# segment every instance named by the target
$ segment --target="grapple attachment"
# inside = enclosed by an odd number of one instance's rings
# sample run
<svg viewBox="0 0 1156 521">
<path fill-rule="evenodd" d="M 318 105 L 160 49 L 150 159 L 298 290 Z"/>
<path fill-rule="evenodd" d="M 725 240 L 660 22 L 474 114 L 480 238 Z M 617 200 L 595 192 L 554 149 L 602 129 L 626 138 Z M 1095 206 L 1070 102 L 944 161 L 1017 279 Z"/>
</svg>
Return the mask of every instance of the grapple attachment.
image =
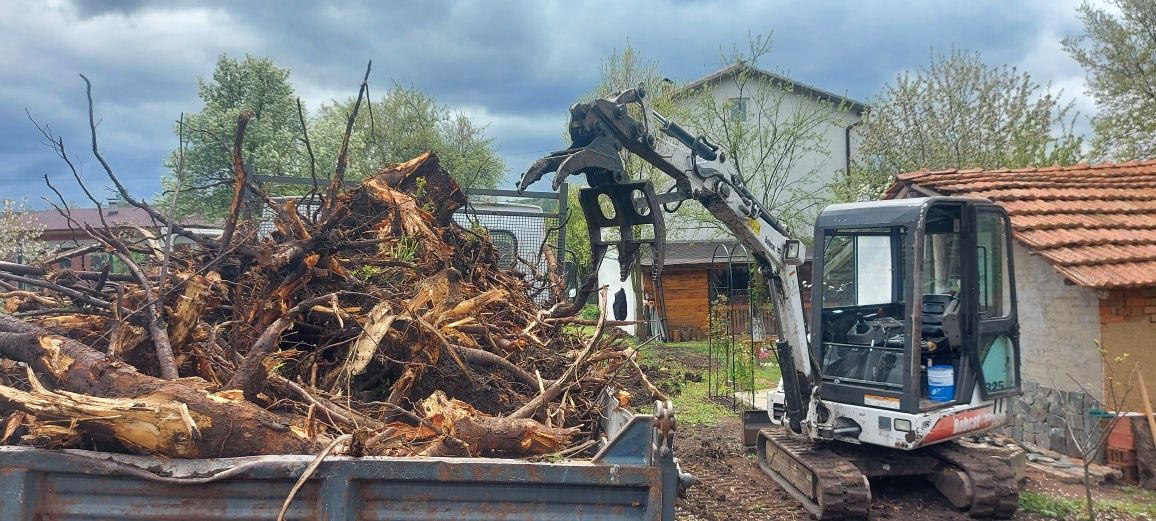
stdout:
<svg viewBox="0 0 1156 521">
<path fill-rule="evenodd" d="M 552 153 L 534 163 L 524 175 L 519 185 L 520 192 L 552 171 L 555 175 L 551 185 L 555 190 L 571 175 L 585 174 L 589 186 L 579 190 L 579 201 L 589 229 L 590 246 L 595 266 L 601 263 L 609 246 L 616 246 L 620 268 L 620 280 L 625 280 L 634 264 L 639 260 L 640 249 L 644 245 L 651 245 L 655 259 L 655 266 L 661 266 L 664 259 L 665 229 L 660 205 L 651 181 L 629 179 L 617 143 L 611 139 L 601 136 L 565 150 Z M 617 229 L 617 233 L 604 239 L 603 229 Z M 653 234 L 641 233 L 643 226 L 651 226 Z"/>
</svg>

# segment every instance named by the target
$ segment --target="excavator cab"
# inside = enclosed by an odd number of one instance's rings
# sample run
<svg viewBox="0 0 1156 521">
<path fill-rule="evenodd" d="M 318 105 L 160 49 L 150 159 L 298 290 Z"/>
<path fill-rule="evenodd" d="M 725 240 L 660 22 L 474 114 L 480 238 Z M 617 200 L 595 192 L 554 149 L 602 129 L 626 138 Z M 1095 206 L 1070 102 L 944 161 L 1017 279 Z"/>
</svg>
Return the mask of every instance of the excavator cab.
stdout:
<svg viewBox="0 0 1156 521">
<path fill-rule="evenodd" d="M 962 404 L 978 403 L 1019 393 L 1019 347 L 1009 223 L 1005 211 L 987 200 L 939 197 L 828 206 L 817 219 L 814 241 L 811 351 L 818 363 L 820 399 L 831 403 L 854 404 L 915 414 Z"/>
</svg>

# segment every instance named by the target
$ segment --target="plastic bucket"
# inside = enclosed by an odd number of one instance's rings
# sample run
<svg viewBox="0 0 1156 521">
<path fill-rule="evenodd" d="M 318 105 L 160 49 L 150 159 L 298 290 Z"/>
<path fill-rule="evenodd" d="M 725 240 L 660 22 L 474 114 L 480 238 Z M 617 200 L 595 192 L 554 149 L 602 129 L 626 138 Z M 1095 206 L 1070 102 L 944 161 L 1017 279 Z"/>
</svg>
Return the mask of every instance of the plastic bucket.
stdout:
<svg viewBox="0 0 1156 521">
<path fill-rule="evenodd" d="M 931 400 L 939 402 L 948 402 L 954 400 L 954 373 L 953 366 L 949 365 L 935 365 L 928 368 L 928 381 L 929 395 Z"/>
</svg>

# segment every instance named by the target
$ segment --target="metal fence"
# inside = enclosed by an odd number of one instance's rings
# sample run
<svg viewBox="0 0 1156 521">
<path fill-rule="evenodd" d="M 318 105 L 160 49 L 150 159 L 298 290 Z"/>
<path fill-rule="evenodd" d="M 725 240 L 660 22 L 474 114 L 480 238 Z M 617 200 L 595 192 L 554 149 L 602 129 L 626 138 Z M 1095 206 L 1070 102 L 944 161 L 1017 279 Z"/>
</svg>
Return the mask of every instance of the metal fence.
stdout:
<svg viewBox="0 0 1156 521">
<path fill-rule="evenodd" d="M 453 216 L 464 227 L 485 229 L 498 252 L 502 266 L 526 274 L 532 285 L 534 299 L 541 304 L 549 303 L 553 297 L 547 289 L 547 281 L 551 275 L 561 276 L 565 280 L 566 266 L 565 219 L 567 212 L 567 185 L 563 184 L 558 192 L 524 192 L 520 194 L 511 190 L 467 189 L 468 204 Z"/>
</svg>

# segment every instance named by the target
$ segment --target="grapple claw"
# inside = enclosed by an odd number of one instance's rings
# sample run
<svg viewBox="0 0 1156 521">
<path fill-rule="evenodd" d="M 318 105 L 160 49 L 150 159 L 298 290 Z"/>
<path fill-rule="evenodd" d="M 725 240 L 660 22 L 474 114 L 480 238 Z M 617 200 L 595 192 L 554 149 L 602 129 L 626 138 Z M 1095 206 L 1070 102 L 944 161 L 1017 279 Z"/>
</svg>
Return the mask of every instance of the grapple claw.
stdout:
<svg viewBox="0 0 1156 521">
<path fill-rule="evenodd" d="M 583 145 L 552 153 L 534 163 L 523 176 L 518 186 L 520 192 L 552 171 L 556 174 L 551 185 L 556 191 L 569 176 L 585 173 L 589 187 L 580 189 L 579 200 L 589 228 L 591 250 L 595 266 L 600 264 L 609 246 L 617 246 L 621 280 L 625 280 L 634 264 L 638 261 L 641 245 L 648 244 L 652 246 L 657 266 L 661 266 L 663 261 L 665 231 L 661 208 L 650 181 L 631 181 L 627 175 L 618 145 L 610 138 L 596 137 Z M 617 239 L 603 240 L 603 228 L 618 228 Z M 652 226 L 653 235 L 640 237 L 636 236 L 638 226 Z M 603 209 L 599 200 L 604 194 L 612 207 Z M 605 211 L 612 208 L 612 212 L 609 216 Z"/>
<path fill-rule="evenodd" d="M 595 264 L 600 264 L 606 253 L 607 248 L 612 245 L 617 247 L 620 270 L 620 280 L 625 280 L 634 264 L 639 260 L 639 252 L 642 245 L 648 244 L 652 246 L 656 266 L 661 266 L 664 260 L 665 232 L 664 222 L 651 181 L 632 181 L 623 183 L 611 183 L 580 189 L 579 201 L 585 215 L 590 237 L 590 245 Z M 601 231 L 606 228 L 618 228 L 617 239 L 603 240 Z M 635 226 L 652 226 L 653 232 L 651 237 L 637 236 Z M 604 195 L 610 201 L 613 213 L 609 216 L 598 200 Z"/>
</svg>

